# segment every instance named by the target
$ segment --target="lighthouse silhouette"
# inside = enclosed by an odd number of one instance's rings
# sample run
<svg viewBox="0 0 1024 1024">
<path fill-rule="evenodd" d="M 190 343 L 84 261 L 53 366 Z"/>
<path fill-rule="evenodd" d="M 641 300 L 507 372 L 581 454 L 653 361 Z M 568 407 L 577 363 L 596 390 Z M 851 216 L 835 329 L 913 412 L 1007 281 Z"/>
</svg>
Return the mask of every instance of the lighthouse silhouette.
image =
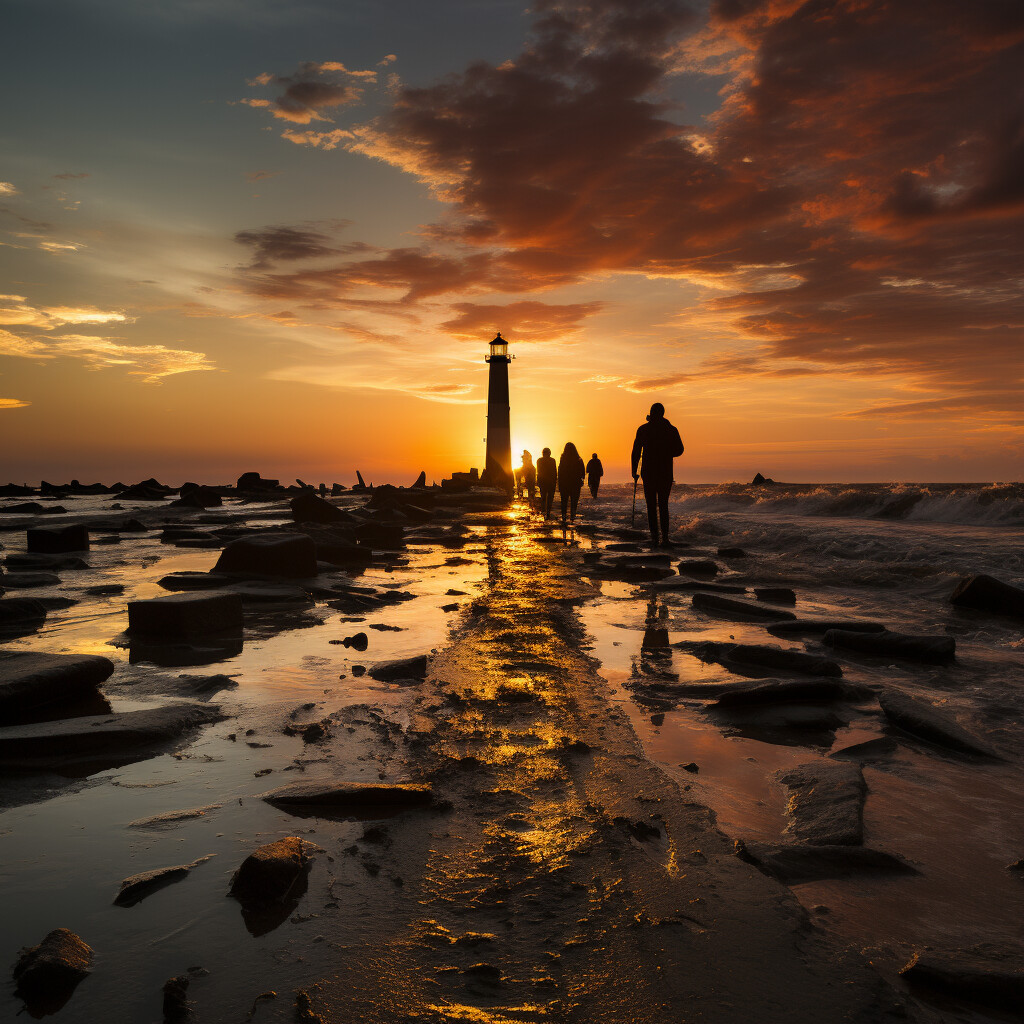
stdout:
<svg viewBox="0 0 1024 1024">
<path fill-rule="evenodd" d="M 511 495 L 514 491 L 514 478 L 512 472 L 508 368 L 512 358 L 508 353 L 508 344 L 499 331 L 489 346 L 489 353 L 484 359 L 489 365 L 486 449 L 484 480 L 491 485 L 507 490 Z"/>
</svg>

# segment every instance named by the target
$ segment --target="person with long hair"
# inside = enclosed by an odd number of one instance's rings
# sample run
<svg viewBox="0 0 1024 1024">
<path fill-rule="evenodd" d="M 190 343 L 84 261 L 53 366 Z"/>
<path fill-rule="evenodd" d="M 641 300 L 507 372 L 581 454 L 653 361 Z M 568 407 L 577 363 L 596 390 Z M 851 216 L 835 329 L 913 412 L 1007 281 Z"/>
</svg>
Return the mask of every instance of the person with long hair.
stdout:
<svg viewBox="0 0 1024 1024">
<path fill-rule="evenodd" d="M 567 442 L 559 459 L 557 476 L 562 508 L 561 520 L 565 523 L 567 516 L 567 511 L 571 510 L 570 521 L 575 521 L 578 503 L 585 476 L 585 465 L 575 446 L 572 442 Z"/>
</svg>

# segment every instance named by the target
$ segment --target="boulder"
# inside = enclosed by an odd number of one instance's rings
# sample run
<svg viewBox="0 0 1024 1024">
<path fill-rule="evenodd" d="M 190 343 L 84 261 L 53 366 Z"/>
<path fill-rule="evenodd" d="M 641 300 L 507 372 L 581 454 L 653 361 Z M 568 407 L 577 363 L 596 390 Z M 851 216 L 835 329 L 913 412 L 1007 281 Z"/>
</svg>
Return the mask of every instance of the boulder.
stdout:
<svg viewBox="0 0 1024 1024">
<path fill-rule="evenodd" d="M 316 547 L 312 538 L 302 533 L 288 533 L 266 532 L 234 540 L 225 547 L 213 571 L 227 573 L 304 578 L 317 575 Z"/>
<path fill-rule="evenodd" d="M 158 748 L 188 731 L 222 719 L 216 705 L 175 704 L 108 715 L 91 716 L 0 728 L 0 764 L 20 763 L 42 759 L 49 765 L 54 759 L 92 755 L 113 755 L 125 751 Z"/>
<path fill-rule="evenodd" d="M 16 983 L 15 995 L 24 1000 L 31 1016 L 38 1017 L 58 1012 L 70 998 L 76 987 L 91 972 L 93 951 L 78 935 L 66 928 L 57 928 L 47 934 L 39 945 L 22 950 L 12 974 Z"/>
<path fill-rule="evenodd" d="M 333 781 L 322 783 L 295 783 L 263 794 L 262 799 L 283 810 L 302 816 L 377 818 L 387 817 L 411 808 L 426 807 L 433 803 L 433 794 L 430 785 L 414 783 L 350 783 Z"/>
<path fill-rule="evenodd" d="M 198 485 L 194 485 L 189 489 L 182 488 L 179 499 L 171 503 L 171 507 L 200 508 L 220 507 L 223 503 L 221 495 L 212 488 Z"/>
<path fill-rule="evenodd" d="M 808 763 L 776 773 L 776 777 L 790 792 L 787 808 L 790 818 L 787 830 L 798 841 L 817 846 L 859 846 L 863 841 L 863 807 L 867 788 L 859 765 L 841 761 Z"/>
<path fill-rule="evenodd" d="M 755 475 L 751 482 L 751 485 L 762 485 L 767 483 L 767 479 L 759 472 L 755 474 Z"/>
<path fill-rule="evenodd" d="M 281 903 L 286 903 L 305 887 L 305 880 L 312 862 L 312 855 L 317 849 L 313 844 L 294 836 L 281 839 L 259 847 L 245 859 L 232 878 L 229 894 L 241 902 L 255 905 Z"/>
<path fill-rule="evenodd" d="M 766 873 L 790 885 L 820 880 L 865 875 L 920 874 L 917 870 L 900 857 L 861 846 L 775 844 L 744 842 L 736 841 L 736 854 L 742 859 L 755 865 Z"/>
<path fill-rule="evenodd" d="M 345 647 L 353 649 L 357 651 L 362 652 L 366 650 L 368 646 L 368 635 L 364 632 L 359 632 L 351 636 L 344 638 L 342 642 Z"/>
<path fill-rule="evenodd" d="M 795 605 L 796 601 L 796 594 L 791 588 L 781 587 L 754 587 L 754 593 L 758 601 L 779 604 Z"/>
<path fill-rule="evenodd" d="M 392 682 L 402 680 L 423 680 L 427 672 L 427 659 L 426 654 L 410 658 L 377 663 L 369 669 L 369 675 L 376 680 Z"/>
<path fill-rule="evenodd" d="M 39 601 L 28 598 L 1 598 L 0 603 L 0 641 L 28 635 L 40 628 L 45 621 L 47 613 L 46 606 Z"/>
<path fill-rule="evenodd" d="M 263 491 L 276 489 L 279 485 L 279 479 L 262 478 L 258 472 L 245 472 L 238 478 L 236 486 L 237 490 L 242 492 Z"/>
<path fill-rule="evenodd" d="M 425 471 L 421 471 L 416 480 L 411 487 L 415 488 L 427 488 Z"/>
<path fill-rule="evenodd" d="M 219 589 L 232 582 L 232 578 L 223 574 L 183 570 L 166 575 L 158 581 L 158 585 L 169 591 L 186 591 Z"/>
<path fill-rule="evenodd" d="M 899 973 L 914 988 L 922 988 L 967 1002 L 1019 1015 L 1024 1007 L 1024 950 L 1019 946 L 1005 946 L 992 943 L 985 943 L 963 949 L 938 950 L 930 949 L 917 951 Z"/>
<path fill-rule="evenodd" d="M 170 978 L 166 981 L 162 989 L 162 1000 L 163 1024 L 181 1024 L 192 1017 L 192 1009 L 187 997 L 190 980 L 186 974 Z"/>
<path fill-rule="evenodd" d="M 115 664 L 105 657 L 89 655 L 69 655 L 28 652 L 0 652 L 0 715 L 18 714 L 43 705 L 71 702 L 84 695 L 94 692 L 97 685 L 105 681 L 113 672 Z"/>
<path fill-rule="evenodd" d="M 210 855 L 186 864 L 154 869 L 130 876 L 122 881 L 120 890 L 114 900 L 114 904 L 123 907 L 132 907 L 156 891 L 185 878 L 193 868 L 214 856 Z"/>
<path fill-rule="evenodd" d="M 678 572 L 682 575 L 700 578 L 711 578 L 716 576 L 718 572 L 718 566 L 713 560 L 705 559 L 686 559 L 678 563 Z"/>
<path fill-rule="evenodd" d="M 26 534 L 28 551 L 42 553 L 59 553 L 89 549 L 89 533 L 87 527 L 81 524 L 62 526 L 42 526 L 29 529 Z"/>
<path fill-rule="evenodd" d="M 361 524 L 355 528 L 355 536 L 359 544 L 367 547 L 387 550 L 401 548 L 404 544 L 404 528 L 399 524 L 370 521 Z"/>
<path fill-rule="evenodd" d="M 759 603 L 741 600 L 711 593 L 698 592 L 693 595 L 692 604 L 695 609 L 730 618 L 737 618 L 744 620 L 778 621 L 792 619 L 796 617 L 793 613 L 775 608 L 769 608 Z"/>
<path fill-rule="evenodd" d="M 349 514 L 317 495 L 311 490 L 304 490 L 291 499 L 290 506 L 293 519 L 298 523 L 311 522 L 324 523 L 345 522 L 350 519 Z"/>
<path fill-rule="evenodd" d="M 991 576 L 982 574 L 963 578 L 957 585 L 949 599 L 954 606 L 977 609 L 1015 618 L 1024 618 L 1024 589 L 1006 583 Z"/>
<path fill-rule="evenodd" d="M 914 635 L 888 631 L 878 632 L 851 631 L 834 629 L 824 633 L 824 643 L 828 646 L 885 658 L 893 658 L 939 664 L 947 664 L 955 659 L 955 639 L 947 635 Z"/>
<path fill-rule="evenodd" d="M 900 690 L 888 688 L 878 695 L 878 701 L 887 720 L 893 725 L 904 732 L 942 748 L 953 752 L 994 759 L 1000 759 L 992 748 L 948 718 L 932 706 L 914 698 Z"/>
<path fill-rule="evenodd" d="M 162 597 L 128 602 L 128 632 L 139 637 L 177 639 L 207 634 L 240 632 L 243 624 L 242 598 L 239 594 L 222 591 L 204 593 L 177 593 Z"/>
</svg>

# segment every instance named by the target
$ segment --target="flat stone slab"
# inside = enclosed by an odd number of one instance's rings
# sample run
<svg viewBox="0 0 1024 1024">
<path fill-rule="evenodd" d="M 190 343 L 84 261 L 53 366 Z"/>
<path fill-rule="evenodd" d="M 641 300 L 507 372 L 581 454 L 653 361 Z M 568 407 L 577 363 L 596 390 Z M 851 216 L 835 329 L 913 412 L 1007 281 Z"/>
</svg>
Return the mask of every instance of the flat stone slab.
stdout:
<svg viewBox="0 0 1024 1024">
<path fill-rule="evenodd" d="M 878 701 L 887 720 L 902 731 L 944 749 L 959 753 L 1001 760 L 991 747 L 929 704 L 914 698 L 900 690 L 889 688 L 879 694 Z"/>
<path fill-rule="evenodd" d="M 0 638 L 9 639 L 31 634 L 41 627 L 45 621 L 47 613 L 47 607 L 37 600 L 26 598 L 2 598 L 0 602 Z"/>
<path fill-rule="evenodd" d="M 917 870 L 900 857 L 861 846 L 835 845 L 827 846 L 813 845 L 748 843 L 737 840 L 737 855 L 777 879 L 791 885 L 820 880 L 865 875 L 920 874 Z"/>
<path fill-rule="evenodd" d="M 746 601 L 712 593 L 696 592 L 691 599 L 693 607 L 699 610 L 731 618 L 739 617 L 743 620 L 778 621 L 795 619 L 796 615 L 782 609 L 770 607 L 756 602 Z"/>
<path fill-rule="evenodd" d="M 61 581 L 57 574 L 44 571 L 16 571 L 3 573 L 0 577 L 0 586 L 7 590 L 33 589 L 42 587 L 58 585 Z"/>
<path fill-rule="evenodd" d="M 809 763 L 776 773 L 776 777 L 789 791 L 787 810 L 791 820 L 787 830 L 798 841 L 818 846 L 857 846 L 863 842 L 863 809 L 867 788 L 859 765 L 841 761 Z"/>
<path fill-rule="evenodd" d="M 429 806 L 433 803 L 433 793 L 430 785 L 417 783 L 314 783 L 300 782 L 273 790 L 262 795 L 263 800 L 284 810 L 301 813 L 314 812 L 325 816 L 340 815 L 368 818 L 387 817 L 408 809 Z"/>
<path fill-rule="evenodd" d="M 158 581 L 158 585 L 169 591 L 186 591 L 219 589 L 230 583 L 232 578 L 224 574 L 209 572 L 189 571 L 185 570 L 169 574 Z"/>
<path fill-rule="evenodd" d="M 831 660 L 797 650 L 785 649 L 768 645 L 719 643 L 715 642 L 684 642 L 675 645 L 707 661 L 719 663 L 727 667 L 731 666 L 761 668 L 775 672 L 787 672 L 824 677 L 842 677 L 841 665 Z"/>
<path fill-rule="evenodd" d="M 129 822 L 129 827 L 157 829 L 166 829 L 175 827 L 183 822 L 204 817 L 211 812 L 221 808 L 222 804 L 212 804 L 195 807 L 168 811 Z"/>
<path fill-rule="evenodd" d="M 134 906 L 153 893 L 175 882 L 183 880 L 193 868 L 215 856 L 211 854 L 186 864 L 153 869 L 130 876 L 122 881 L 120 890 L 113 901 L 115 905 L 126 907 Z"/>
<path fill-rule="evenodd" d="M 115 753 L 144 747 L 156 747 L 178 738 L 187 731 L 222 719 L 218 707 L 213 705 L 176 704 L 110 715 L 92 716 L 0 728 L 0 764 L 41 758 L 58 759 L 82 755 Z"/>
<path fill-rule="evenodd" d="M 370 667 L 368 674 L 376 680 L 393 682 L 406 679 L 421 680 L 425 678 L 427 670 L 427 659 L 425 654 L 415 657 L 384 662 L 380 662 Z"/>
<path fill-rule="evenodd" d="M 91 692 L 114 672 L 114 662 L 101 656 L 48 654 L 32 652 L 0 652 L 0 713 L 21 712 L 40 706 L 72 700 Z"/>
<path fill-rule="evenodd" d="M 880 632 L 865 632 L 833 629 L 824 633 L 824 643 L 828 646 L 875 656 L 940 664 L 947 664 L 955 659 L 955 640 L 951 636 L 922 634 L 914 635 L 888 631 Z"/>
<path fill-rule="evenodd" d="M 56 553 L 89 549 L 89 531 L 85 526 L 72 524 L 61 526 L 40 526 L 26 530 L 27 551 L 31 552 Z"/>
<path fill-rule="evenodd" d="M 871 633 L 881 633 L 886 631 L 886 627 L 882 624 L 869 621 L 826 619 L 794 619 L 790 621 L 782 621 L 768 626 L 770 632 L 783 635 L 811 635 L 824 634 L 831 630 L 838 630 Z"/>
<path fill-rule="evenodd" d="M 874 693 L 867 687 L 849 683 L 833 678 L 827 677 L 814 679 L 786 680 L 774 679 L 731 687 L 720 694 L 716 703 L 718 707 L 741 709 L 747 707 L 753 708 L 766 705 L 816 703 L 863 700 Z"/>
<path fill-rule="evenodd" d="M 1019 1015 L 1024 1004 L 1024 947 L 986 943 L 962 949 L 918 950 L 899 973 L 912 986 L 937 992 L 967 1002 L 1008 1011 Z"/>
<path fill-rule="evenodd" d="M 239 632 L 243 624 L 243 608 L 241 595 L 224 591 L 199 593 L 180 593 L 152 599 L 128 602 L 129 632 L 134 636 L 171 639 L 217 633 Z"/>
</svg>

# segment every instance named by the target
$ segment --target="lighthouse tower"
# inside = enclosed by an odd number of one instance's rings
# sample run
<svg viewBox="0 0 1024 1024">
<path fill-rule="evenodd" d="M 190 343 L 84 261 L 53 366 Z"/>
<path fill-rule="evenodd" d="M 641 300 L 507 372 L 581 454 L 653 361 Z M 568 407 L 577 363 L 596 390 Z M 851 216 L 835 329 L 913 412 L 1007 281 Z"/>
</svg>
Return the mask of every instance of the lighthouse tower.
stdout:
<svg viewBox="0 0 1024 1024">
<path fill-rule="evenodd" d="M 499 333 L 490 343 L 488 356 L 484 359 L 489 365 L 485 478 L 489 484 L 505 489 L 512 493 L 514 489 L 514 478 L 512 472 L 508 367 L 512 358 L 508 353 L 508 343 Z"/>
</svg>

